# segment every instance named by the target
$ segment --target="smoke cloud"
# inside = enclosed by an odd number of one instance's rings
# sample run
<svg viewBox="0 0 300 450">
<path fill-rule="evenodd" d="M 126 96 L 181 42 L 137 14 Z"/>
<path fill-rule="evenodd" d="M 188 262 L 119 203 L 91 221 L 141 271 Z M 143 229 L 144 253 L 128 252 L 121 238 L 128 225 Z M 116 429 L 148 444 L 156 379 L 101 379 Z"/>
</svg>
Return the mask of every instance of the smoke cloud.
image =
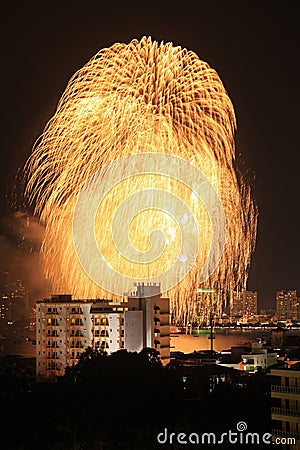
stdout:
<svg viewBox="0 0 300 450">
<path fill-rule="evenodd" d="M 22 280 L 25 288 L 29 291 L 31 304 L 37 300 L 50 295 L 50 286 L 43 274 L 39 259 L 39 251 L 44 232 L 44 227 L 33 217 L 21 211 L 17 211 L 11 216 L 2 216 L 0 220 L 0 268 L 1 272 L 9 272 L 9 281 L 13 282 L 17 280 Z"/>
</svg>

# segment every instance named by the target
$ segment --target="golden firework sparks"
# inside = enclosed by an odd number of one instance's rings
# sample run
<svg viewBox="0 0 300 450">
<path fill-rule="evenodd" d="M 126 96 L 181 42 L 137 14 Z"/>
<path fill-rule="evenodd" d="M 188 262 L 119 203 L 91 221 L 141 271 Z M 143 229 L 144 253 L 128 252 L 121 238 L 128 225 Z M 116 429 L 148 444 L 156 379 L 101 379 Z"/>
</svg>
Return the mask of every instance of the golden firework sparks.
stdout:
<svg viewBox="0 0 300 450">
<path fill-rule="evenodd" d="M 82 268 L 76 256 L 72 233 L 72 225 L 74 210 L 79 194 L 92 175 L 108 164 L 127 156 L 151 152 L 178 157 L 188 161 L 207 177 L 220 199 L 226 218 L 226 244 L 220 261 L 205 286 L 230 290 L 246 284 L 250 259 L 255 244 L 257 215 L 250 190 L 236 170 L 234 162 L 235 158 L 234 135 L 236 124 L 233 106 L 217 73 L 194 53 L 168 43 L 158 43 L 146 37 L 126 44 L 119 43 L 102 50 L 71 78 L 53 116 L 47 124 L 26 165 L 28 179 L 26 195 L 35 206 L 35 212 L 45 225 L 45 235 L 41 250 L 41 255 L 46 276 L 51 281 L 54 292 L 73 292 L 76 297 L 87 298 L 106 297 L 110 295 L 93 281 Z M 175 177 L 165 176 L 164 167 L 157 167 L 148 174 L 143 173 L 124 179 L 109 191 L 99 206 L 95 226 L 97 242 L 105 261 L 119 273 L 135 278 L 151 278 L 164 273 L 179 256 L 182 236 L 178 222 L 165 212 L 154 208 L 143 209 L 144 196 L 140 195 L 140 213 L 133 217 L 128 228 L 128 242 L 141 253 L 148 251 L 152 244 L 155 252 L 155 242 L 150 243 L 149 238 L 153 230 L 160 229 L 166 238 L 164 251 L 148 263 L 132 262 L 116 248 L 111 229 L 114 211 L 129 196 L 150 188 L 169 192 L 182 200 L 192 213 L 199 227 L 199 246 L 196 261 L 185 278 L 168 293 L 172 301 L 173 317 L 186 320 L 194 320 L 196 291 L 199 286 L 199 275 L 209 252 L 212 238 L 210 216 L 193 191 L 193 179 L 188 186 Z M 121 239 L 125 229 L 121 220 L 114 234 Z M 88 210 L 81 215 L 86 218 Z"/>
</svg>

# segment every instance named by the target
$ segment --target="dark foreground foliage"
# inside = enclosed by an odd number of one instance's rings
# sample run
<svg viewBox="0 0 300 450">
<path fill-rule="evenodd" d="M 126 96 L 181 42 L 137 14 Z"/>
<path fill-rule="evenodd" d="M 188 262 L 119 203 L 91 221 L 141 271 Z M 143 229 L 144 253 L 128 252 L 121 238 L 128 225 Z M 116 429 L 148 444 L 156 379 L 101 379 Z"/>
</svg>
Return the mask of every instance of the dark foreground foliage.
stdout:
<svg viewBox="0 0 300 450">
<path fill-rule="evenodd" d="M 139 354 L 120 351 L 110 356 L 87 349 L 76 366 L 68 369 L 65 376 L 52 383 L 27 383 L 17 377 L 3 375 L 0 380 L 2 420 L 0 443 L 0 450 L 130 450 L 200 448 L 213 448 L 213 445 L 180 445 L 176 443 L 157 444 L 157 435 L 167 428 L 169 433 L 215 432 L 220 434 L 230 429 L 235 429 L 236 423 L 242 420 L 246 422 L 249 430 L 264 433 L 270 430 L 270 406 L 268 378 L 265 374 L 258 374 L 242 384 L 233 379 L 225 383 L 220 382 L 211 393 L 207 370 L 198 370 L 197 374 L 190 377 L 189 384 L 183 382 L 182 368 L 174 366 L 162 367 L 155 350 L 145 349 Z M 246 445 L 217 445 L 216 448 L 247 448 Z"/>
</svg>

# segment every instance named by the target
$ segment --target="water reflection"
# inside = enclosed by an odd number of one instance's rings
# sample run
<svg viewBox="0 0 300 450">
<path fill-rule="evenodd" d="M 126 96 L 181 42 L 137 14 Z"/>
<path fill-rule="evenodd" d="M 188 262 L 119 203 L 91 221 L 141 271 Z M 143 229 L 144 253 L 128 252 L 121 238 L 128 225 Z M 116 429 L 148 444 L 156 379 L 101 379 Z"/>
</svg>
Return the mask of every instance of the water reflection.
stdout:
<svg viewBox="0 0 300 450">
<path fill-rule="evenodd" d="M 259 338 L 265 338 L 268 342 L 272 333 L 267 330 L 256 330 L 226 329 L 224 330 L 217 331 L 213 340 L 213 348 L 215 351 L 219 351 L 230 348 L 236 345 L 242 345 L 252 340 Z M 210 348 L 209 330 L 199 330 L 198 334 L 188 335 L 185 334 L 171 335 L 171 351 L 181 351 L 185 353 L 201 350 L 209 350 Z"/>
</svg>

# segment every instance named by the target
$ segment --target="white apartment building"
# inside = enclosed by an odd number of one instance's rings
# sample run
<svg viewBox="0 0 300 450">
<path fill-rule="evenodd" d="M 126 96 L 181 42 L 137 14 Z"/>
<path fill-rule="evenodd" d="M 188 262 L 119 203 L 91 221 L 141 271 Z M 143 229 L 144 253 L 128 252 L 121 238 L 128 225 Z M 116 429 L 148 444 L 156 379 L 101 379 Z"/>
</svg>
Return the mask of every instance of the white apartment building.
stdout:
<svg viewBox="0 0 300 450">
<path fill-rule="evenodd" d="M 161 298 L 160 284 L 137 284 L 135 292 L 127 296 L 124 304 L 128 303 L 128 311 L 125 315 L 125 348 L 129 349 L 132 346 L 137 346 L 141 349 L 146 347 L 150 348 L 154 348 L 159 352 L 162 363 L 167 364 L 170 360 L 170 303 L 169 298 Z M 137 329 L 141 330 L 138 339 Z M 138 316 L 134 313 L 138 312 L 143 313 Z M 136 329 L 137 323 L 140 323 Z"/>
<path fill-rule="evenodd" d="M 36 307 L 36 369 L 37 378 L 52 378 L 63 375 L 66 367 L 77 363 L 81 353 L 89 346 L 95 349 L 103 349 L 109 354 L 121 349 L 125 349 L 132 352 L 138 352 L 146 347 L 155 348 L 159 353 L 163 364 L 169 363 L 170 351 L 169 298 L 161 298 L 160 285 L 153 284 L 147 285 L 137 285 L 135 292 L 125 296 L 122 302 L 118 302 L 101 299 L 97 300 L 72 300 L 72 295 L 54 295 L 49 299 L 38 301 Z"/>
<path fill-rule="evenodd" d="M 242 355 L 243 370 L 253 373 L 259 370 L 266 371 L 268 367 L 272 366 L 272 365 L 276 364 L 277 360 L 277 353 L 273 350 L 263 346 L 263 342 L 255 342 L 257 341 L 251 343 L 251 352 Z"/>
<path fill-rule="evenodd" d="M 71 295 L 52 295 L 50 299 L 38 301 L 36 305 L 36 370 L 37 378 L 43 377 L 48 378 L 53 378 L 64 373 L 65 367 L 76 363 L 85 348 L 92 345 L 92 324 L 90 316 L 90 309 L 93 301 L 73 300 Z"/>
</svg>

